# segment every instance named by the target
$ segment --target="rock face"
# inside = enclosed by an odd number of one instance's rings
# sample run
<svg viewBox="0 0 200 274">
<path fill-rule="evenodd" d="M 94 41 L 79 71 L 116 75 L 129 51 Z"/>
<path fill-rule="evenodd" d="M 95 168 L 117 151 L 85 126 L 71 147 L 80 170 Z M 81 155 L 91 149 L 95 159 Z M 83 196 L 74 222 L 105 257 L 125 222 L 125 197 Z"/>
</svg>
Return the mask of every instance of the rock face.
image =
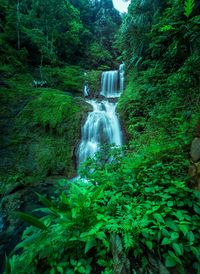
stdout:
<svg viewBox="0 0 200 274">
<path fill-rule="evenodd" d="M 195 137 L 192 142 L 190 151 L 191 161 L 189 169 L 189 175 L 192 177 L 196 184 L 197 185 L 196 187 L 200 192 L 200 139 L 199 137 Z"/>
<path fill-rule="evenodd" d="M 199 161 L 200 159 L 200 138 L 198 137 L 197 137 L 192 141 L 190 153 L 193 163 L 194 161 L 195 163 Z"/>
</svg>

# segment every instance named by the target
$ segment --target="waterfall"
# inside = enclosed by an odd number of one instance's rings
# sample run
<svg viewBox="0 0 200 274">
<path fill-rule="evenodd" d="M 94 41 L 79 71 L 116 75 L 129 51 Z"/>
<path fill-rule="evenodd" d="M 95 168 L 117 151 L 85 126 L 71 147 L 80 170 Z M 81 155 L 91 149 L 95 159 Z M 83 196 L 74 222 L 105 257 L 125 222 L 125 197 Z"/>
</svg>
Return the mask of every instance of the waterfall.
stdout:
<svg viewBox="0 0 200 274">
<path fill-rule="evenodd" d="M 98 99 L 85 100 L 85 101 L 93 107 L 93 111 L 89 113 L 85 123 L 82 128 L 82 138 L 79 147 L 77 156 L 79 165 L 89 158 L 94 156 L 99 149 L 100 145 L 104 144 L 108 144 L 118 146 L 122 146 L 122 134 L 118 117 L 117 118 L 116 109 L 117 103 L 104 99 L 102 100 Z M 101 86 L 101 90 L 100 94 L 107 98 L 114 98 L 119 97 L 121 93 L 124 89 L 124 64 L 121 64 L 118 70 L 102 72 Z M 84 93 L 85 96 L 85 90 Z"/>
<path fill-rule="evenodd" d="M 89 95 L 89 87 L 88 83 L 85 83 L 84 86 L 84 97 L 88 97 Z"/>
<path fill-rule="evenodd" d="M 119 72 L 116 70 L 112 71 L 107 71 L 102 73 L 101 88 L 102 86 L 101 92 L 100 94 L 107 98 L 118 97 L 119 97 L 120 93 L 118 86 L 119 86 Z"/>
<path fill-rule="evenodd" d="M 119 121 L 115 112 L 116 108 L 116 103 L 111 103 L 107 101 L 101 101 L 99 102 L 95 100 L 87 100 L 87 102 L 93 106 L 93 111 L 89 113 L 86 121 L 82 129 L 82 140 L 79 149 L 79 163 L 84 162 L 88 157 L 92 157 L 99 149 L 99 145 L 104 144 L 112 144 L 118 146 L 122 146 L 122 139 Z"/>
<path fill-rule="evenodd" d="M 90 91 L 87 79 L 88 74 L 85 72 L 84 73 L 85 80 L 84 84 L 83 93 L 84 97 L 88 97 L 90 92 Z"/>
<path fill-rule="evenodd" d="M 120 92 L 123 92 L 124 88 L 125 78 L 125 65 L 123 62 L 119 67 L 120 81 Z"/>
</svg>

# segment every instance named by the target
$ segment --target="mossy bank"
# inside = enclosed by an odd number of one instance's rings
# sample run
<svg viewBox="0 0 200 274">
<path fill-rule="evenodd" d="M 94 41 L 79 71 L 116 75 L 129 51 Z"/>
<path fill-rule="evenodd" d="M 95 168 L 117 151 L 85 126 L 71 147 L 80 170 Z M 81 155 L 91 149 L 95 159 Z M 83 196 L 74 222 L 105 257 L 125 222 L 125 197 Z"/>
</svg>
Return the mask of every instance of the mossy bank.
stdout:
<svg viewBox="0 0 200 274">
<path fill-rule="evenodd" d="M 88 110 L 88 106 L 81 97 L 83 84 L 83 72 L 80 67 L 69 66 L 59 70 L 58 68 L 50 70 L 46 69 L 44 74 L 47 87 L 33 87 L 33 81 L 35 77 L 30 73 L 18 73 L 14 71 L 12 67 L 5 67 L 1 68 L 3 75 L 1 82 L 0 101 L 1 106 L 0 115 L 1 139 L 0 152 L 1 156 L 0 163 L 0 177 L 1 181 L 0 188 L 1 199 L 2 225 L 3 237 L 8 240 L 4 241 L 7 246 L 6 251 L 12 249 L 12 243 L 6 238 L 12 235 L 11 239 L 18 239 L 23 227 L 21 221 L 14 216 L 14 211 L 20 209 L 26 210 L 28 205 L 29 210 L 33 210 L 38 203 L 37 198 L 34 192 L 46 193 L 48 196 L 59 188 L 57 183 L 61 177 L 67 179 L 76 175 L 76 161 L 75 152 L 80 139 L 81 129 L 81 124 Z M 54 87 L 59 83 L 57 89 Z"/>
</svg>

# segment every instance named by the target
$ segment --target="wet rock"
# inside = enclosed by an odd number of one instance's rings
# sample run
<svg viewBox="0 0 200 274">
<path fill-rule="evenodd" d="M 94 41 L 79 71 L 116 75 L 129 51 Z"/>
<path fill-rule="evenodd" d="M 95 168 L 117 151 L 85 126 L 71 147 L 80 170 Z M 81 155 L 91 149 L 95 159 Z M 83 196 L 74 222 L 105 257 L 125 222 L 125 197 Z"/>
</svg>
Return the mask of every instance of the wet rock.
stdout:
<svg viewBox="0 0 200 274">
<path fill-rule="evenodd" d="M 194 162 L 198 162 L 200 159 L 200 138 L 196 137 L 192 142 L 191 147 L 190 154 L 193 161 Z"/>
<path fill-rule="evenodd" d="M 113 258 L 113 273 L 116 274 L 130 274 L 130 263 L 123 249 L 121 238 L 117 234 L 113 233 L 111 236 L 110 243 L 111 241 L 111 247 Z"/>
<path fill-rule="evenodd" d="M 148 255 L 149 261 L 151 264 L 152 268 L 152 272 L 149 273 L 169 274 L 171 273 L 167 270 L 167 269 L 157 257 L 155 257 L 155 256 L 153 253 Z"/>
<path fill-rule="evenodd" d="M 196 174 L 196 168 L 195 164 L 191 163 L 189 167 L 189 171 L 188 172 L 191 177 L 194 177 Z"/>
</svg>

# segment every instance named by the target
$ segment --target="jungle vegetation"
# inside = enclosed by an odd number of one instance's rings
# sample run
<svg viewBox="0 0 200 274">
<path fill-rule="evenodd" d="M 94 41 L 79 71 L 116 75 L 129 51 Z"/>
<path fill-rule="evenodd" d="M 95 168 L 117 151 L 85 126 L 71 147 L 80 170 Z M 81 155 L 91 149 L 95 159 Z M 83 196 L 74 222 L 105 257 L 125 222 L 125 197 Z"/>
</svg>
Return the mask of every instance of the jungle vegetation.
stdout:
<svg viewBox="0 0 200 274">
<path fill-rule="evenodd" d="M 0 96 L 1 102 L 0 121 L 3 134 L 1 140 L 1 180 L 0 193 L 6 204 L 3 211 L 8 215 L 7 228 L 13 219 L 25 220 L 29 225 L 16 245 L 5 249 L 4 273 L 22 274 L 31 273 L 102 273 L 106 274 L 137 273 L 200 273 L 200 195 L 198 183 L 200 171 L 200 157 L 196 163 L 197 173 L 193 177 L 188 171 L 191 163 L 190 148 L 192 140 L 200 137 L 200 3 L 196 0 L 131 0 L 127 14 L 119 14 L 114 8 L 111 0 L 2 0 L 0 4 L 0 25 L 1 89 Z M 84 71 L 88 72 L 90 83 L 94 91 L 98 88 L 101 71 L 113 68 L 123 60 L 126 65 L 126 88 L 119 100 L 117 109 L 125 132 L 126 144 L 120 149 L 103 146 L 95 159 L 90 159 L 83 164 L 79 171 L 80 175 L 88 179 L 89 183 L 67 181 L 76 174 L 73 158 L 73 151 L 80 137 L 81 122 L 89 108 L 81 98 Z M 30 189 L 36 187 L 35 197 L 40 203 L 40 207 L 27 212 L 16 199 L 15 193 L 22 188 Z M 44 195 L 37 192 L 37 186 L 42 185 L 48 176 L 63 176 L 55 182 L 56 190 L 53 194 Z M 33 87 L 32 80 L 43 81 L 47 86 Z"/>
</svg>

